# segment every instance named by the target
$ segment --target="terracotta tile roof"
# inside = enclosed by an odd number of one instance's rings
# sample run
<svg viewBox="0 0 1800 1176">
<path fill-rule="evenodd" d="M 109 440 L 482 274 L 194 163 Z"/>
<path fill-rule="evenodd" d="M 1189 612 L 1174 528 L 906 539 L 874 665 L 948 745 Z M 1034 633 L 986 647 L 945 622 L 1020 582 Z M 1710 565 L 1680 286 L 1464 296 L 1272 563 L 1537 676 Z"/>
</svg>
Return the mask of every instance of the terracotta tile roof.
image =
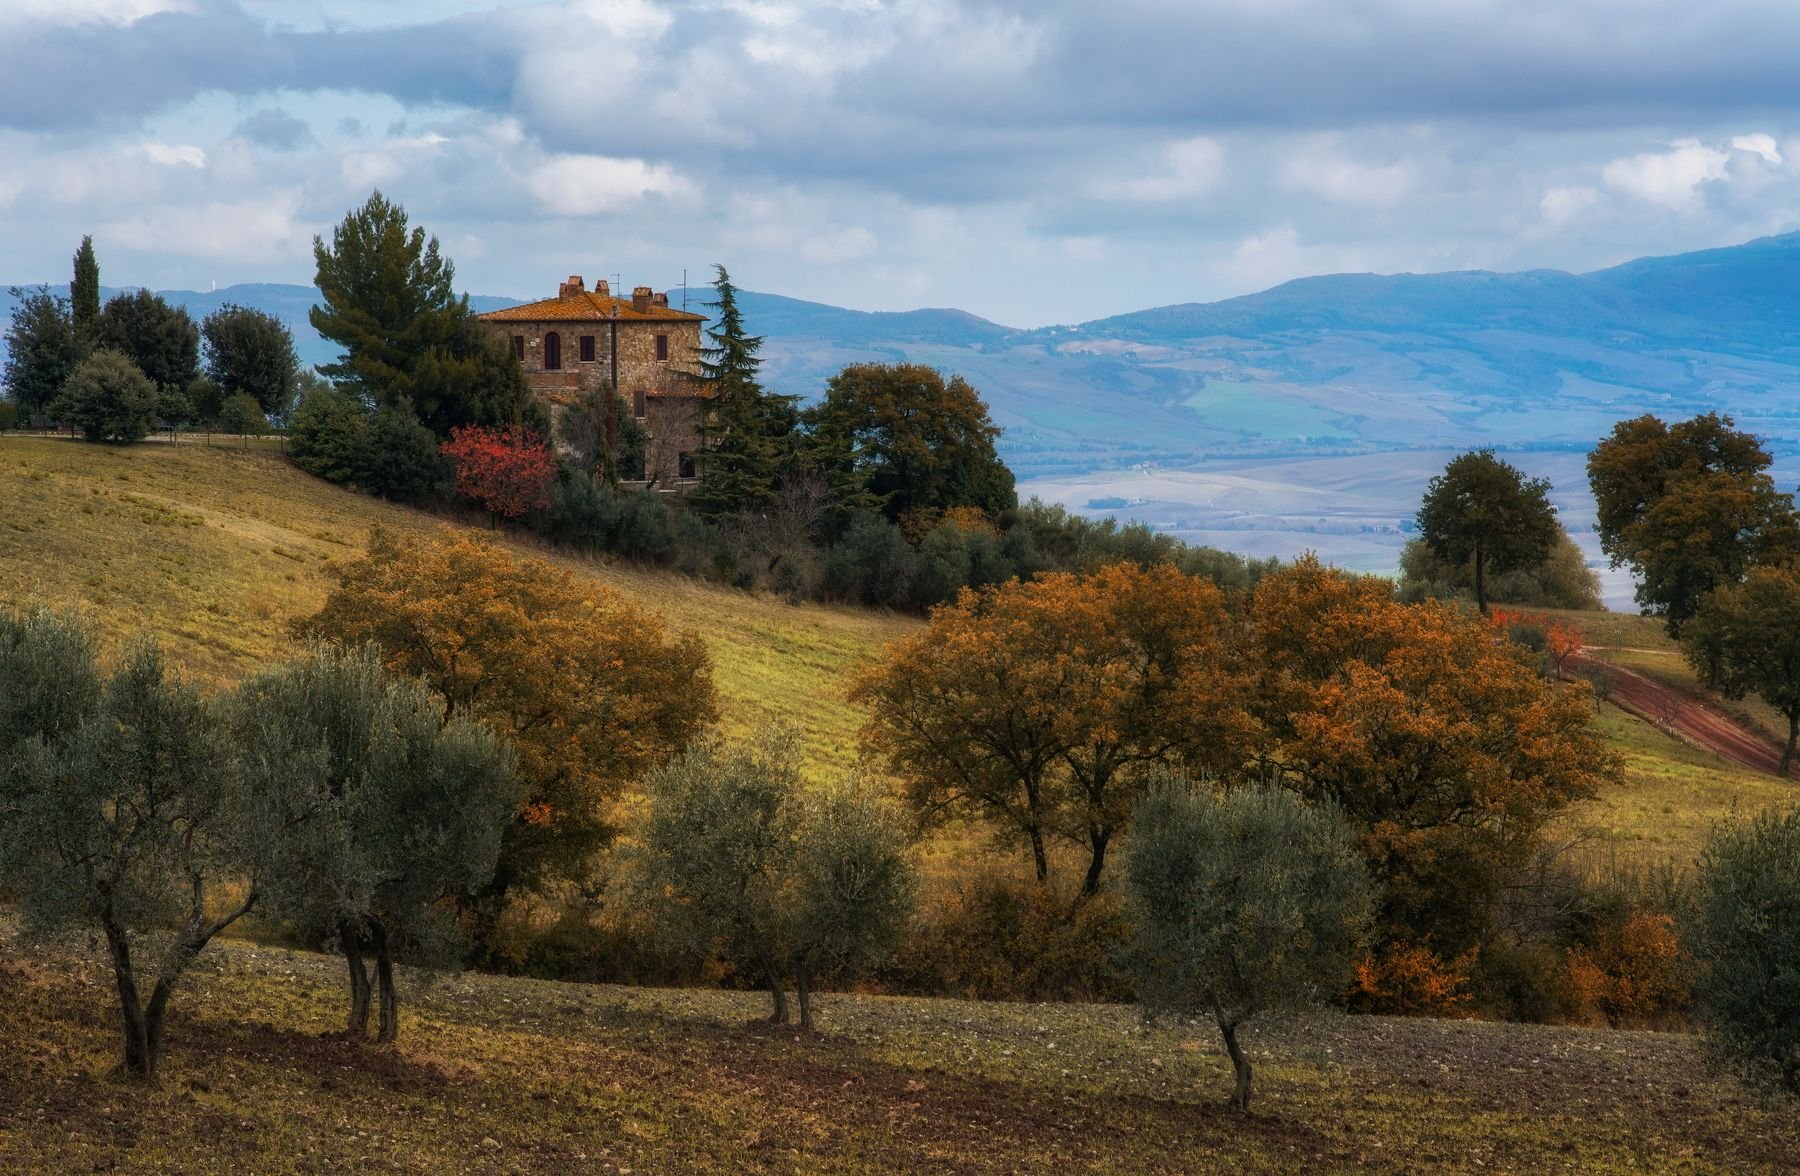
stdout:
<svg viewBox="0 0 1800 1176">
<path fill-rule="evenodd" d="M 615 317 L 620 321 L 705 321 L 706 316 L 654 304 L 643 310 L 635 309 L 632 299 L 601 295 L 588 291 L 564 297 L 551 298 L 481 314 L 479 318 L 492 322 L 571 321 L 609 321 Z"/>
</svg>

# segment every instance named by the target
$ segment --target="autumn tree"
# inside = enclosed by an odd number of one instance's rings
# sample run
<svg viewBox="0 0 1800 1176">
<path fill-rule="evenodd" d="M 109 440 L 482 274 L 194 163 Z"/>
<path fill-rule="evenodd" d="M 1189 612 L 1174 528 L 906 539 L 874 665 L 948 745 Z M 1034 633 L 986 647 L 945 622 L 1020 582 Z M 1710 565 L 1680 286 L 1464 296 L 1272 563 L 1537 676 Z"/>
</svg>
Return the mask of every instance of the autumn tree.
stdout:
<svg viewBox="0 0 1800 1176">
<path fill-rule="evenodd" d="M 926 813 L 957 813 L 989 819 L 1027 842 L 1040 883 L 1049 875 L 1048 842 L 1059 835 L 1086 849 L 1085 894 L 1098 890 L 1109 848 L 1127 824 L 1146 770 L 1161 763 L 1224 771 L 1239 766 L 1252 754 L 1256 732 L 1244 706 L 1246 682 L 1229 651 L 1230 620 L 1217 587 L 1166 566 L 1110 565 L 1087 577 L 1058 573 L 963 594 L 934 612 L 928 628 L 891 646 L 882 662 L 855 685 L 851 696 L 870 710 L 863 738 L 906 782 L 914 805 Z"/>
<path fill-rule="evenodd" d="M 1752 1080 L 1769 1082 L 1800 1098 L 1800 807 L 1771 811 L 1716 831 L 1700 857 L 1680 939 L 1701 967 L 1695 990 L 1700 1020 L 1713 1043 L 1727 1057 L 1743 1066 Z"/>
<path fill-rule="evenodd" d="M 889 520 L 898 522 L 914 512 L 936 513 L 955 506 L 974 506 L 993 517 L 1017 504 L 1013 477 L 994 449 L 1000 432 L 975 389 L 959 375 L 950 377 L 922 364 L 867 364 L 849 365 L 828 382 L 824 399 L 803 414 L 810 437 L 811 462 L 847 493 L 866 493 L 876 499 Z"/>
<path fill-rule="evenodd" d="M 520 887 L 583 876 L 592 856 L 613 834 L 611 805 L 624 786 L 689 743 L 717 714 L 710 659 L 698 636 L 671 634 L 660 618 L 605 586 L 578 581 L 567 569 L 468 533 L 447 531 L 406 537 L 378 529 L 362 558 L 343 565 L 320 613 L 296 625 L 298 636 L 347 644 L 376 643 L 390 672 L 422 679 L 453 707 L 465 709 L 515 746 L 525 797 L 506 832 L 489 900 Z"/>
<path fill-rule="evenodd" d="M 1754 435 L 1734 429 L 1731 417 L 1710 413 L 1670 426 L 1651 414 L 1618 423 L 1588 457 L 1588 471 L 1597 506 L 1597 531 L 1614 567 L 1630 565 L 1639 580 L 1636 597 L 1646 613 L 1665 616 L 1670 632 L 1676 635 L 1712 588 L 1740 581 L 1752 563 L 1778 562 L 1800 553 L 1800 530 L 1791 496 L 1777 492 L 1767 470 L 1772 460 Z"/>
<path fill-rule="evenodd" d="M 187 389 L 199 375 L 199 330 L 184 307 L 175 306 L 150 291 L 141 289 L 116 295 L 106 303 L 97 320 L 96 343 L 100 348 L 109 348 L 127 356 L 159 388 Z"/>
<path fill-rule="evenodd" d="M 1124 866 L 1133 932 L 1129 955 L 1139 1001 L 1150 1013 L 1213 1019 L 1237 1074 L 1232 1106 L 1248 1110 L 1254 1073 L 1237 1035 L 1245 1023 L 1267 1012 L 1320 1003 L 1342 991 L 1369 933 L 1373 900 L 1371 882 L 1354 845 L 1352 826 L 1327 804 L 1309 805 L 1282 789 L 1254 784 L 1217 794 L 1210 786 L 1172 777 L 1163 779 L 1140 801 Z"/>
<path fill-rule="evenodd" d="M 90 441 L 131 442 L 142 440 L 153 426 L 159 399 L 157 387 L 126 355 L 109 349 L 97 350 L 73 371 L 50 408 L 61 421 L 78 427 Z"/>
<path fill-rule="evenodd" d="M 292 406 L 298 383 L 299 363 L 291 331 L 279 318 L 260 310 L 228 303 L 207 316 L 201 323 L 206 372 L 225 398 L 241 393 L 252 396 L 263 415 L 284 418 Z"/>
<path fill-rule="evenodd" d="M 147 1079 L 156 1077 L 170 1000 L 187 968 L 215 936 L 250 911 L 257 899 L 258 864 L 247 848 L 276 831 L 244 822 L 234 755 L 222 720 L 192 687 L 172 676 L 155 648 L 138 644 L 109 675 L 101 675 L 89 635 L 78 625 L 40 610 L 0 613 L 0 884 L 13 893 L 28 934 L 78 929 L 98 934 L 107 948 L 120 1009 L 125 1073 Z M 244 884 L 236 894 L 221 893 L 234 880 Z"/>
<path fill-rule="evenodd" d="M 310 322 L 321 335 L 344 348 L 341 360 L 321 367 L 321 373 L 377 404 L 411 403 L 421 422 L 443 439 L 458 425 L 543 425 L 534 412 L 519 364 L 508 343 L 474 316 L 465 298 L 453 293 L 454 266 L 422 228 L 410 226 L 405 209 L 376 192 L 334 228 L 330 245 L 315 237 L 316 280 L 323 302 L 310 310 Z"/>
<path fill-rule="evenodd" d="M 460 958 L 463 929 L 444 900 L 469 896 L 488 883 L 518 798 L 513 755 L 488 729 L 462 714 L 448 713 L 442 700 L 417 680 L 388 677 L 373 646 L 346 651 L 318 646 L 245 682 L 232 701 L 235 736 L 243 756 L 248 810 L 261 825 L 290 830 L 276 845 L 262 877 L 263 909 L 312 939 L 335 939 L 348 964 L 351 1000 L 346 1033 L 357 1040 L 366 1034 L 371 998 L 378 1000 L 378 1040 L 394 1041 L 399 1033 L 395 960 L 440 964 Z M 364 957 L 374 955 L 376 984 L 371 985 Z"/>
<path fill-rule="evenodd" d="M 1482 940 L 1498 890 L 1531 850 L 1538 830 L 1563 807 L 1617 778 L 1618 764 L 1595 725 L 1588 685 L 1547 681 L 1537 673 L 1530 650 L 1495 639 L 1484 621 L 1433 601 L 1410 606 L 1394 601 L 1391 582 L 1327 569 L 1310 556 L 1261 580 L 1252 597 L 1248 657 L 1262 674 L 1254 707 L 1267 733 L 1264 764 L 1303 797 L 1334 803 L 1356 825 L 1358 846 L 1382 892 L 1376 940 L 1382 946 L 1429 943 L 1445 959 Z"/>
<path fill-rule="evenodd" d="M 1487 612 L 1486 575 L 1541 563 L 1551 552 L 1560 529 L 1547 496 L 1551 485 L 1544 479 L 1526 479 L 1515 467 L 1495 457 L 1491 450 L 1478 450 L 1455 457 L 1429 484 L 1416 518 L 1422 540 L 1436 557 L 1453 565 L 1470 564 L 1477 610 Z"/>
<path fill-rule="evenodd" d="M 91 348 L 84 335 L 75 330 L 67 298 L 51 294 L 46 288 L 24 289 L 13 287 L 10 292 L 15 301 L 5 338 L 6 358 L 0 373 L 8 393 L 26 418 L 45 411 Z"/>
<path fill-rule="evenodd" d="M 1776 567 L 1752 567 L 1742 583 L 1722 585 L 1709 592 L 1682 630 L 1681 642 L 1688 660 L 1703 676 L 1712 678 L 1727 697 L 1738 698 L 1755 693 L 1787 719 L 1788 731 L 1778 772 L 1786 776 L 1800 738 L 1800 570 L 1791 564 Z"/>
<path fill-rule="evenodd" d="M 537 433 L 515 426 L 500 430 L 476 426 L 461 426 L 452 430 L 451 440 L 442 444 L 441 451 L 453 466 L 458 492 L 487 508 L 492 518 L 518 519 L 530 511 L 549 506 L 549 488 L 556 475 L 556 458 Z"/>
</svg>

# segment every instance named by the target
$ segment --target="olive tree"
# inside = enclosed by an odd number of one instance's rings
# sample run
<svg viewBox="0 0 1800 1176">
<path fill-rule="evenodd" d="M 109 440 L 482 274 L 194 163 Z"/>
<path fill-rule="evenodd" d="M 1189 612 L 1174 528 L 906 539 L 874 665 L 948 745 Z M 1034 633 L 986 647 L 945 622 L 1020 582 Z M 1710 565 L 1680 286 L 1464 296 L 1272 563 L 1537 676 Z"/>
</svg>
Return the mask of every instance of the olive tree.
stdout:
<svg viewBox="0 0 1800 1176">
<path fill-rule="evenodd" d="M 1128 952 L 1140 1001 L 1149 1015 L 1206 1016 L 1215 1021 L 1237 1074 L 1232 1106 L 1248 1109 L 1253 1071 L 1238 1041 L 1242 1024 L 1264 1013 L 1302 1006 L 1343 987 L 1365 943 L 1372 916 L 1373 892 L 1347 822 L 1327 805 L 1310 806 L 1290 792 L 1267 786 L 1247 786 L 1218 795 L 1207 785 L 1165 776 L 1137 807 L 1134 836 L 1126 852 L 1126 880 L 1135 938 Z"/>
<path fill-rule="evenodd" d="M 153 426 L 158 403 L 158 386 L 121 352 L 104 349 L 94 352 L 75 368 L 50 406 L 50 411 L 65 423 L 77 426 L 90 441 L 133 442 L 142 440 Z"/>
<path fill-rule="evenodd" d="M 691 748 L 650 776 L 650 811 L 641 833 L 640 902 L 663 927 L 675 949 L 695 957 L 716 954 L 764 981 L 772 1000 L 771 1022 L 784 1025 L 790 1017 L 785 982 L 794 979 L 802 1028 L 811 1029 L 814 982 L 851 976 L 877 963 L 890 949 L 910 910 L 916 884 L 899 818 L 866 786 L 852 779 L 809 796 L 801 779 L 797 741 L 790 731 L 774 727 L 742 745 L 714 739 Z"/>
<path fill-rule="evenodd" d="M 443 899 L 471 894 L 489 881 L 519 795 L 513 753 L 485 727 L 446 709 L 442 699 L 416 680 L 388 677 L 373 646 L 347 651 L 317 646 L 245 683 L 234 698 L 233 719 L 243 756 L 248 805 L 259 825 L 290 830 L 270 852 L 264 883 L 267 910 L 311 938 L 335 938 L 347 961 L 351 1000 L 346 1035 L 359 1039 L 366 1035 L 371 989 L 364 953 L 374 954 L 379 1003 L 378 1040 L 394 1041 L 398 1032 L 398 998 L 393 969 L 397 957 L 428 965 L 454 962 L 462 945 L 461 926 Z"/>
<path fill-rule="evenodd" d="M 1680 939 L 1701 969 L 1695 989 L 1699 1014 L 1710 1038 L 1723 1054 L 1745 1065 L 1752 1078 L 1773 1080 L 1790 1093 L 1800 1097 L 1800 807 L 1781 812 L 1768 811 L 1746 822 L 1715 831 L 1700 860 Z"/>
<path fill-rule="evenodd" d="M 38 611 L 0 613 L 0 883 L 15 893 L 26 932 L 45 935 L 82 929 L 100 932 L 108 949 L 121 1012 L 125 1072 L 148 1079 L 157 1075 L 168 1005 L 182 974 L 213 937 L 253 908 L 260 878 L 253 846 L 280 831 L 272 826 L 253 832 L 242 820 L 240 780 L 223 721 L 191 687 L 171 676 L 154 646 L 139 644 L 103 679 L 88 635 L 77 623 Z M 220 882 L 243 882 L 242 893 L 215 901 Z M 146 955 L 157 959 L 153 977 L 144 971 Z"/>
</svg>

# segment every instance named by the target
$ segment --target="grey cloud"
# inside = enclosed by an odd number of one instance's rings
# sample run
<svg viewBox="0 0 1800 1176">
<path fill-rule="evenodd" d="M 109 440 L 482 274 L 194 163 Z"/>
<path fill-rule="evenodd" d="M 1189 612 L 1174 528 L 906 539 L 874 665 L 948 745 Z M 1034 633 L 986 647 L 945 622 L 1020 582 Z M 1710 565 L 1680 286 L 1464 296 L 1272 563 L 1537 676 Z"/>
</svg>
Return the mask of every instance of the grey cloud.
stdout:
<svg viewBox="0 0 1800 1176">
<path fill-rule="evenodd" d="M 316 142 L 308 123 L 283 110 L 268 107 L 255 113 L 241 122 L 235 130 L 234 134 L 262 146 L 281 151 L 293 151 Z"/>
</svg>

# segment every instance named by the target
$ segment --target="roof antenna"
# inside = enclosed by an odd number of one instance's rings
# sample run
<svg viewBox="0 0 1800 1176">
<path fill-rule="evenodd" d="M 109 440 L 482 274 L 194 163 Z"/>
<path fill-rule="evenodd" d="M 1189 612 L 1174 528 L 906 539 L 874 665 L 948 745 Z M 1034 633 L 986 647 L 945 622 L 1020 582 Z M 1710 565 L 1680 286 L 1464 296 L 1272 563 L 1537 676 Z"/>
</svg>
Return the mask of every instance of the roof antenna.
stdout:
<svg viewBox="0 0 1800 1176">
<path fill-rule="evenodd" d="M 684 266 L 682 273 L 682 308 L 685 313 L 688 308 L 688 290 L 687 271 Z"/>
</svg>

